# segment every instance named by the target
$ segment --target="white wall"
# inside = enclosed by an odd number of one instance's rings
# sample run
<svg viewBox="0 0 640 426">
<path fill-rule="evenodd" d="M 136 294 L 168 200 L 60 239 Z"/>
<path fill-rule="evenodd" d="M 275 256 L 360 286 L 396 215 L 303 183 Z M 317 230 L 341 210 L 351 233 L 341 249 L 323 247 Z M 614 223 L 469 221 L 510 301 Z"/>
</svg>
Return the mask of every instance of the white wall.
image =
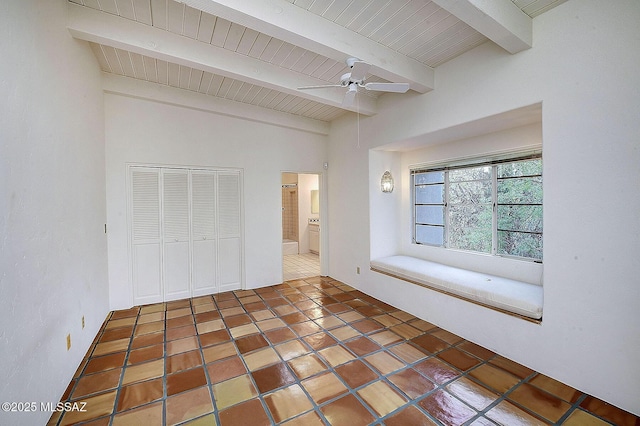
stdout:
<svg viewBox="0 0 640 426">
<path fill-rule="evenodd" d="M 360 117 L 361 128 L 360 133 L 361 142 L 357 140 L 358 133 L 355 127 L 355 116 L 345 116 L 332 122 L 329 145 L 328 188 L 328 213 L 325 217 L 323 227 L 328 228 L 329 268 L 329 275 L 355 287 L 369 291 L 360 284 L 362 278 L 369 275 L 365 273 L 369 263 L 369 191 L 368 150 L 364 141 L 371 141 L 369 136 L 371 128 L 366 126 L 362 117 Z M 356 267 L 360 269 L 364 274 L 356 274 Z"/>
<path fill-rule="evenodd" d="M 126 214 L 126 163 L 135 163 L 242 168 L 244 172 L 244 219 L 245 287 L 252 288 L 280 283 L 282 279 L 281 171 L 286 170 L 306 170 L 320 173 L 326 158 L 326 136 L 216 114 L 199 110 L 107 93 L 105 97 L 107 216 L 109 231 L 108 236 L 110 305 L 113 310 L 132 306 L 132 291 L 128 279 L 127 233 Z M 170 96 L 173 91 L 158 87 Z"/>
<path fill-rule="evenodd" d="M 104 165 L 103 103 L 100 76 L 96 61 L 87 44 L 72 39 L 66 29 L 66 0 L 0 1 L 0 214 L 0 397 L 1 402 L 58 402 L 108 313 L 108 292 L 104 224 L 106 220 Z M 51 413 L 37 411 L 33 413 L 0 413 L 0 424 L 24 425 L 45 424 Z M 71 333 L 72 348 L 66 351 L 66 333 Z M 82 330 L 81 319 L 84 314 L 86 325 Z"/>
<path fill-rule="evenodd" d="M 376 219 L 370 221 L 370 236 L 371 240 L 370 247 L 370 258 L 373 259 L 400 253 L 403 240 L 400 236 L 403 206 L 401 200 L 404 194 L 402 183 L 404 176 L 407 172 L 402 166 L 400 152 L 372 150 L 369 153 L 369 198 L 371 217 Z M 394 190 L 390 193 L 382 193 L 381 188 L 381 179 L 385 171 L 390 171 L 394 180 Z"/>
<path fill-rule="evenodd" d="M 640 66 L 639 33 L 640 5 L 637 1 L 617 1 L 615 6 L 593 0 L 571 0 L 534 19 L 534 48 L 511 56 L 489 42 L 436 69 L 436 90 L 424 95 L 385 95 L 381 100 L 381 112 L 374 118 L 361 118 L 360 148 L 354 139 L 356 131 L 353 117 L 333 122 L 329 153 L 331 189 L 340 183 L 340 191 L 330 190 L 329 200 L 331 276 L 508 357 L 631 412 L 640 414 L 640 351 L 640 322 L 637 315 L 640 293 L 636 255 L 640 252 L 640 197 L 638 193 L 640 154 L 640 86 L 636 80 Z M 422 138 L 430 143 L 444 129 L 541 102 L 544 167 L 544 319 L 540 326 L 368 271 L 369 254 L 379 250 L 369 246 L 369 229 L 378 230 L 384 223 L 370 223 L 370 206 L 382 204 L 380 200 L 370 200 L 370 192 L 376 183 L 369 181 L 383 172 L 368 170 L 371 164 L 381 164 L 384 159 L 371 159 L 367 151 L 395 142 Z M 441 155 L 448 149 L 445 145 L 430 152 Z M 385 215 L 398 214 L 396 204 Z M 363 267 L 361 276 L 354 273 L 356 265 Z M 406 202 L 395 196 L 391 203 Z"/>
</svg>

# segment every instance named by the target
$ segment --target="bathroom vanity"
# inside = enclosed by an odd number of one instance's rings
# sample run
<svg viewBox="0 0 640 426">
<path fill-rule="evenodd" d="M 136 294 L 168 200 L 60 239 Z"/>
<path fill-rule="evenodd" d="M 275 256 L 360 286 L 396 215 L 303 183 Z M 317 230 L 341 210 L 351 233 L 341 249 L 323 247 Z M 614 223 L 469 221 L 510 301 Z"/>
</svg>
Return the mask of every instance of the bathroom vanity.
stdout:
<svg viewBox="0 0 640 426">
<path fill-rule="evenodd" d="M 320 243 L 320 226 L 319 219 L 309 219 L 309 248 L 310 252 L 317 254 L 319 253 Z"/>
</svg>

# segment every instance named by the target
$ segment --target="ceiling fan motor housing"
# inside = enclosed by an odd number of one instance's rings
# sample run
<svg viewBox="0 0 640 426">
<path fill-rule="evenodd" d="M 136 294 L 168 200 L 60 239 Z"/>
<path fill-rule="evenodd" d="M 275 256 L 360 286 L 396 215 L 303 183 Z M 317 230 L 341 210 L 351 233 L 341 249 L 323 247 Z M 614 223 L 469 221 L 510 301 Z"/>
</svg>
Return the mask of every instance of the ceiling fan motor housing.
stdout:
<svg viewBox="0 0 640 426">
<path fill-rule="evenodd" d="M 349 68 L 353 68 L 354 64 L 359 61 L 360 61 L 359 59 L 352 57 L 346 59 L 346 64 Z"/>
<path fill-rule="evenodd" d="M 364 80 L 365 72 L 361 68 L 362 78 L 358 79 L 352 79 L 352 72 L 349 72 L 342 75 L 340 81 L 341 86 L 345 87 L 349 87 L 351 83 L 355 83 L 362 86 Z M 353 69 L 356 63 L 361 62 L 358 58 L 351 57 L 346 59 L 346 65 L 351 69 Z M 368 69 L 369 65 L 366 65 L 366 69 Z"/>
</svg>

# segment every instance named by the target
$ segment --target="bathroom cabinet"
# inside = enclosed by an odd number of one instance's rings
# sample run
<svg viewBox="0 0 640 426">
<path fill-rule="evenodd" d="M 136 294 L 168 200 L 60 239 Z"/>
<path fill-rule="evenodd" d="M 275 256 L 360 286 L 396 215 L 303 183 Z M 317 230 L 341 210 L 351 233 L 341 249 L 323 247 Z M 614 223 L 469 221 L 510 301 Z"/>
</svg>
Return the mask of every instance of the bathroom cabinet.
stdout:
<svg viewBox="0 0 640 426">
<path fill-rule="evenodd" d="M 320 243 L 319 224 L 309 223 L 309 249 L 312 253 L 319 254 Z"/>
</svg>

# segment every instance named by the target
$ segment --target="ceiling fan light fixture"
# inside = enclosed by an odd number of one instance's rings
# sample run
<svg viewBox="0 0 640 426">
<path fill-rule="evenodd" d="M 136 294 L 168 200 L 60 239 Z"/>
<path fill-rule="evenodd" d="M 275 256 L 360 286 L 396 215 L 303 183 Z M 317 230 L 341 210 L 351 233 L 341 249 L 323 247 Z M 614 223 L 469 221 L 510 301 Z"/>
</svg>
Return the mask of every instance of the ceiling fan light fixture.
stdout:
<svg viewBox="0 0 640 426">
<path fill-rule="evenodd" d="M 358 91 L 357 89 L 358 87 L 356 83 L 349 83 L 347 87 L 348 89 L 344 96 L 342 105 L 345 107 L 349 107 L 353 104 Z"/>
</svg>

